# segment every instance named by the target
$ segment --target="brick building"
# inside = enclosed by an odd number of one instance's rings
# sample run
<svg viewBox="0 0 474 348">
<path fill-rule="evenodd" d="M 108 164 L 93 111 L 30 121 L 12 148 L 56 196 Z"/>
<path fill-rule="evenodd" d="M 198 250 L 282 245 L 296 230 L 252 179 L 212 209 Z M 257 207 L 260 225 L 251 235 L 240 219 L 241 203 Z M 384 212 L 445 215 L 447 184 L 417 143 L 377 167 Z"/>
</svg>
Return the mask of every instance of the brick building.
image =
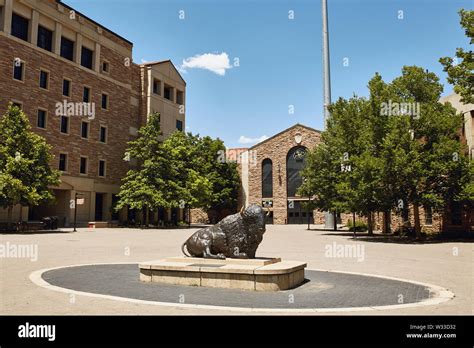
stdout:
<svg viewBox="0 0 474 348">
<path fill-rule="evenodd" d="M 77 192 L 84 200 L 77 210 L 77 222 L 120 220 L 127 219 L 127 212 L 113 213 L 112 208 L 122 179 L 134 161 L 124 158 L 128 141 L 136 137 L 138 128 L 146 123 L 149 112 L 160 112 L 163 136 L 185 128 L 185 82 L 169 60 L 138 65 L 132 62 L 132 43 L 60 1 L 50 0 L 0 0 L 0 115 L 4 114 L 10 101 L 19 106 L 29 117 L 33 131 L 44 137 L 53 147 L 54 160 L 52 166 L 62 171 L 61 184 L 53 188 L 56 198 L 55 205 L 33 207 L 14 207 L 14 218 L 37 220 L 44 216 L 54 215 L 59 217 L 60 225 L 70 226 L 75 211 L 69 207 Z M 6 220 L 6 211 L 0 209 L 0 221 Z M 166 211 L 166 218 L 172 213 Z"/>
</svg>

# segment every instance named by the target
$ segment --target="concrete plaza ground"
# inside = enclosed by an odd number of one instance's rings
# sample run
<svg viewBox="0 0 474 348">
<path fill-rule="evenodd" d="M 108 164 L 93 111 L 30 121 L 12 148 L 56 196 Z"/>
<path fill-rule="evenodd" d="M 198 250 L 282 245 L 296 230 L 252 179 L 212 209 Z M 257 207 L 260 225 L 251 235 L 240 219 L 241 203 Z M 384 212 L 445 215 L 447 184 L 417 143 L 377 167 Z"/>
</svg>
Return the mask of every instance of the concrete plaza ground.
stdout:
<svg viewBox="0 0 474 348">
<path fill-rule="evenodd" d="M 195 229 L 162 230 L 118 229 L 92 229 L 82 228 L 75 233 L 59 233 L 0 235 L 0 244 L 21 245 L 38 244 L 38 260 L 8 257 L 0 258 L 0 314 L 70 314 L 74 315 L 113 314 L 158 314 L 185 315 L 206 314 L 245 314 L 245 312 L 173 306 L 159 306 L 118 301 L 103 298 L 75 295 L 49 290 L 34 284 L 30 279 L 30 274 L 36 270 L 79 264 L 104 263 L 131 263 L 181 255 L 180 245 Z M 399 278 L 441 286 L 454 293 L 455 298 L 441 304 L 379 311 L 339 312 L 333 314 L 473 314 L 473 288 L 474 278 L 472 242 L 451 242 L 418 244 L 392 243 L 376 241 L 353 240 L 347 233 L 317 230 L 307 231 L 305 225 L 270 225 L 267 229 L 264 239 L 257 252 L 257 256 L 270 257 L 306 261 L 309 269 L 314 269 L 371 274 Z M 359 254 L 355 257 L 338 257 L 337 253 L 331 256 L 328 252 L 349 244 L 359 244 Z M 266 312 L 249 311 L 252 315 Z"/>
</svg>

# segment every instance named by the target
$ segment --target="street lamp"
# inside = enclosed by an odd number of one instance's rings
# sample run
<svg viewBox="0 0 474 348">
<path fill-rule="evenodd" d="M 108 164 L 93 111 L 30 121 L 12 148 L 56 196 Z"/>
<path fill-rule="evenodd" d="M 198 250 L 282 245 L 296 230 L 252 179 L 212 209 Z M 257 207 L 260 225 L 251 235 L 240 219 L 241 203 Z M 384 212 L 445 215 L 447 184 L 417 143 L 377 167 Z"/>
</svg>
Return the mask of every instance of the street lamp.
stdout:
<svg viewBox="0 0 474 348">
<path fill-rule="evenodd" d="M 75 194 L 74 205 L 74 222 L 73 226 L 74 226 L 73 232 L 77 232 L 76 226 L 77 218 L 77 201 L 78 197 L 83 197 L 84 195 L 84 194 L 76 192 Z"/>
</svg>

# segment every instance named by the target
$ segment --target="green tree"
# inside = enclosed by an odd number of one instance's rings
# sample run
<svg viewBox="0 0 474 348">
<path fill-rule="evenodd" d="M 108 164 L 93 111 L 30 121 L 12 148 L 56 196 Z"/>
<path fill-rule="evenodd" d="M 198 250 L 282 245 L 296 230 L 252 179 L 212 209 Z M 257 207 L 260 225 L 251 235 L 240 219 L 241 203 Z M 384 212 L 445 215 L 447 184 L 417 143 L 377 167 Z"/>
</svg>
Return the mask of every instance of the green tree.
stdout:
<svg viewBox="0 0 474 348">
<path fill-rule="evenodd" d="M 116 211 L 128 205 L 131 209 L 150 209 L 154 210 L 160 207 L 167 208 L 194 208 L 215 209 L 230 206 L 236 202 L 238 183 L 238 175 L 234 164 L 217 162 L 218 150 L 224 149 L 222 141 L 178 131 L 174 132 L 163 141 L 159 123 L 159 114 L 151 114 L 148 123 L 140 129 L 138 138 L 130 142 L 127 155 L 137 160 L 137 167 L 129 171 L 123 181 L 119 195 L 119 200 L 116 206 Z M 145 218 L 147 225 L 149 219 Z"/>
<path fill-rule="evenodd" d="M 443 70 L 448 73 L 448 82 L 454 85 L 454 91 L 461 96 L 461 102 L 466 104 L 470 103 L 474 103 L 474 51 L 461 48 L 457 48 L 456 53 L 456 58 L 446 57 L 440 58 L 440 62 L 444 68 Z M 474 11 L 461 9 L 459 13 L 461 19 L 459 24 L 464 28 L 466 36 L 470 39 L 470 45 L 474 44 Z"/>
<path fill-rule="evenodd" d="M 444 105 L 438 102 L 443 89 L 436 75 L 416 66 L 402 68 L 402 74 L 390 83 L 385 83 L 377 73 L 369 82 L 369 99 L 354 97 L 348 100 L 340 99 L 330 106 L 331 115 L 327 124 L 327 129 L 322 135 L 323 143 L 309 154 L 303 174 L 306 180 L 299 191 L 304 194 L 313 193 L 319 209 L 358 212 L 368 217 L 369 234 L 372 233 L 372 213 L 379 211 L 388 214 L 394 208 L 407 208 L 410 204 L 414 209 L 415 231 L 419 237 L 421 230 L 419 207 L 424 205 L 440 210 L 452 201 L 472 202 L 472 166 L 469 162 L 459 140 L 458 132 L 463 120 L 449 104 Z"/>
<path fill-rule="evenodd" d="M 48 187 L 59 184 L 60 172 L 51 168 L 49 164 L 52 158 L 50 151 L 52 147 L 47 144 L 45 139 L 39 135 L 32 132 L 28 117 L 17 107 L 9 104 L 7 112 L 0 121 L 0 206 L 8 210 L 8 222 L 10 230 L 12 226 L 12 209 L 16 204 L 35 206 L 52 201 L 54 196 Z"/>
<path fill-rule="evenodd" d="M 163 149 L 166 154 L 169 165 L 169 176 L 167 181 L 162 189 L 171 207 L 191 208 L 204 207 L 211 194 L 211 184 L 204 172 L 204 162 L 200 148 L 200 137 L 187 133 L 176 131 L 169 136 L 163 143 Z"/>
<path fill-rule="evenodd" d="M 211 193 L 205 207 L 209 211 L 215 211 L 218 215 L 225 209 L 235 210 L 237 207 L 237 200 L 240 184 L 240 180 L 236 163 L 227 161 L 225 158 L 226 149 L 222 140 L 218 139 L 213 139 L 207 136 L 200 139 L 199 152 L 203 162 L 203 174 L 209 179 L 211 186 Z"/>
<path fill-rule="evenodd" d="M 302 175 L 305 179 L 300 188 L 300 194 L 314 196 L 315 205 L 321 209 L 333 212 L 359 212 L 370 217 L 376 203 L 372 188 L 366 187 L 368 175 L 369 163 L 360 164 L 368 158 L 365 154 L 369 149 L 368 123 L 367 116 L 369 109 L 369 102 L 363 98 L 354 97 L 348 100 L 341 98 L 329 107 L 331 115 L 327 123 L 327 129 L 322 135 L 322 144 L 309 153 Z"/>
<path fill-rule="evenodd" d="M 444 105 L 438 102 L 443 89 L 436 75 L 416 66 L 405 66 L 402 70 L 402 75 L 393 80 L 390 86 L 392 102 L 404 103 L 413 105 L 412 111 L 405 114 L 393 115 L 390 120 L 390 131 L 384 142 L 384 157 L 387 162 L 384 168 L 390 168 L 385 172 L 398 189 L 400 197 L 405 203 L 413 205 L 415 232 L 419 237 L 421 230 L 419 209 L 421 205 L 433 207 L 438 210 L 445 207 L 448 202 L 456 200 L 460 188 L 449 178 L 454 175 L 461 179 L 456 173 L 465 173 L 463 156 L 462 146 L 459 140 L 458 132 L 462 125 L 462 119 L 450 105 Z"/>
<path fill-rule="evenodd" d="M 128 160 L 133 159 L 137 160 L 137 166 L 129 170 L 123 180 L 118 197 L 119 199 L 115 207 L 116 212 L 126 206 L 132 209 L 141 210 L 156 209 L 159 207 L 171 207 L 162 190 L 158 189 L 166 184 L 169 180 L 170 168 L 170 164 L 167 159 L 167 155 L 163 148 L 160 138 L 162 134 L 160 130 L 160 114 L 154 113 L 149 116 L 147 124 L 139 129 L 137 139 L 129 142 L 127 151 L 125 155 Z M 149 223 L 146 215 L 145 220 L 145 224 Z"/>
</svg>

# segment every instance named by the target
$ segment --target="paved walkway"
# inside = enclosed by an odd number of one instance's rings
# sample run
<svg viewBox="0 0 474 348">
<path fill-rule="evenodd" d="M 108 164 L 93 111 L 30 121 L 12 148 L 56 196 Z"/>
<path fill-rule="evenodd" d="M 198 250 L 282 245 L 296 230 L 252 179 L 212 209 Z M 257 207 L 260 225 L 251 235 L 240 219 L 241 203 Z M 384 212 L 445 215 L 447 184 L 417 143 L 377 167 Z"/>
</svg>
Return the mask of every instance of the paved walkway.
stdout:
<svg viewBox="0 0 474 348">
<path fill-rule="evenodd" d="M 83 228 L 76 233 L 60 233 L 17 235 L 0 235 L 0 245 L 14 247 L 33 244 L 38 246 L 38 258 L 36 262 L 26 258 L 0 258 L 0 314 L 217 314 L 236 313 L 202 308 L 188 308 L 169 306 L 152 306 L 140 303 L 130 303 L 58 292 L 40 287 L 32 282 L 29 277 L 32 272 L 43 269 L 80 264 L 103 263 L 136 263 L 148 260 L 180 255 L 180 244 L 195 230 L 188 230 L 90 229 Z M 309 269 L 320 269 L 347 272 L 354 272 L 400 278 L 437 285 L 446 288 L 455 294 L 455 298 L 440 304 L 420 307 L 383 310 L 383 314 L 473 314 L 473 243 L 398 244 L 392 243 L 355 241 L 343 232 L 307 231 L 304 226 L 287 226 L 269 226 L 257 254 L 263 257 L 271 256 L 306 261 Z M 372 293 L 375 284 L 368 283 Z M 389 295 L 386 288 L 379 291 Z M 370 310 L 366 314 L 375 314 Z"/>
</svg>

